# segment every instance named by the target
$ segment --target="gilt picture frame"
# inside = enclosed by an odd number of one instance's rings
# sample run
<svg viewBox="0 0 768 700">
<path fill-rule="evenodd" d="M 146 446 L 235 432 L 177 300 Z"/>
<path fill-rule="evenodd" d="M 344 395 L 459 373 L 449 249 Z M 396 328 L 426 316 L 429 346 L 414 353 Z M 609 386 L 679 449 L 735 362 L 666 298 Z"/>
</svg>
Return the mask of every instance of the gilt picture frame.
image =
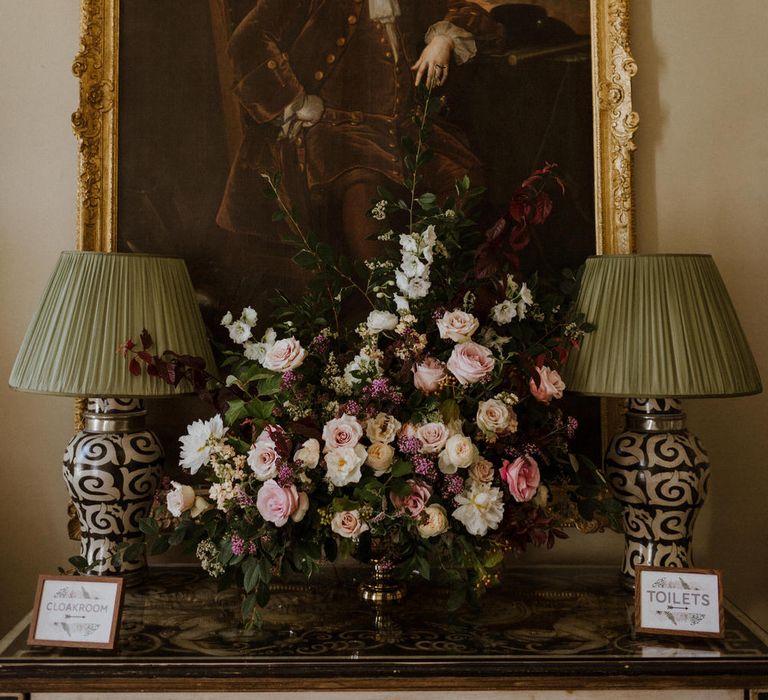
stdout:
<svg viewBox="0 0 768 700">
<path fill-rule="evenodd" d="M 173 103 L 158 105 L 166 99 L 167 89 L 146 87 L 155 69 L 152 58 L 139 55 L 137 44 L 174 46 L 165 29 L 149 26 L 147 16 L 141 17 L 140 3 L 133 0 L 81 0 L 81 46 L 72 68 L 80 83 L 80 102 L 71 120 L 79 147 L 77 203 L 77 249 L 107 251 L 127 250 L 179 254 L 175 249 L 161 246 L 154 249 L 137 248 L 129 237 L 136 228 L 126 216 L 145 201 L 146 190 L 133 169 L 140 145 L 136 136 L 173 117 Z M 629 0 L 533 0 L 555 16 L 560 8 L 573 4 L 589 8 L 588 74 L 585 83 L 591 89 L 591 134 L 594 248 L 596 254 L 622 254 L 634 251 L 632 168 L 633 138 L 639 119 L 632 107 L 631 82 L 636 70 L 629 43 Z M 201 18 L 210 23 L 210 41 L 215 60 L 210 62 L 211 76 L 217 77 L 221 94 L 208 87 L 210 101 L 216 101 L 224 129 L 214 135 L 229 156 L 237 149 L 238 108 L 227 89 L 229 64 L 226 58 L 227 25 L 232 23 L 230 3 L 243 0 L 196 0 L 178 7 L 197 8 L 198 16 L 191 22 L 198 27 Z M 600 422 L 603 443 L 620 419 L 617 403 L 603 403 Z M 174 167 L 155 157 L 153 149 L 144 145 L 143 167 L 160 172 Z M 538 51 L 524 51 L 493 59 L 509 65 L 538 55 Z M 206 273 L 206 264 L 191 264 L 193 283 Z M 186 222 L 196 219 L 196 215 L 175 210 L 170 215 Z M 482 8 L 503 4 L 506 0 L 473 0 Z M 598 526 L 575 519 L 574 524 L 591 531 Z M 159 221 L 166 215 L 150 206 L 146 210 Z M 211 291 L 200 284 L 200 299 L 211 299 Z M 227 271 L 225 265 L 209 275 L 220 280 Z M 172 188 L 162 183 L 155 188 L 164 197 Z M 206 175 L 207 162 L 203 158 L 195 168 Z M 214 188 L 224 189 L 221 174 Z M 175 0 L 152 5 L 171 7 Z M 176 38 L 180 46 L 190 40 Z M 142 222 L 151 232 L 153 223 Z M 209 231 L 199 235 L 209 240 Z M 215 323 L 209 312 L 209 327 Z M 210 231 L 216 226 L 211 216 Z"/>
</svg>

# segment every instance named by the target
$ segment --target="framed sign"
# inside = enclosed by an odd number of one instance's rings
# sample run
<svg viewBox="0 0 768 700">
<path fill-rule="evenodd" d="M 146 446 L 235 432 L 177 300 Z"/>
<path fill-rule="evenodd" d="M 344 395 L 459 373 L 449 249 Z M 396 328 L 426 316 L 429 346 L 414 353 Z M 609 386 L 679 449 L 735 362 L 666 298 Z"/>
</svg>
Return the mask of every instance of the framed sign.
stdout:
<svg viewBox="0 0 768 700">
<path fill-rule="evenodd" d="M 669 635 L 724 638 L 724 613 L 721 575 L 720 570 L 644 567 L 636 568 L 635 605 L 635 628 L 636 632 Z"/>
<path fill-rule="evenodd" d="M 31 645 L 113 649 L 117 639 L 123 594 L 123 579 L 118 577 L 74 576 L 54 576 L 40 575 L 38 582 L 29 635 L 27 643 Z"/>
</svg>

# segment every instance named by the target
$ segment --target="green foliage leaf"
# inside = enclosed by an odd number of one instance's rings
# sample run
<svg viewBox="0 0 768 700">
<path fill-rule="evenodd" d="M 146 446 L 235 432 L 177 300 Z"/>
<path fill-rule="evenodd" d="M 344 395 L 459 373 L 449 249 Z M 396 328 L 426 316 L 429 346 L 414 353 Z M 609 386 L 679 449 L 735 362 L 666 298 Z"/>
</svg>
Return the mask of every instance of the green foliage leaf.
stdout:
<svg viewBox="0 0 768 700">
<path fill-rule="evenodd" d="M 394 463 L 391 470 L 391 474 L 392 478 L 396 478 L 405 476 L 412 473 L 413 469 L 412 464 L 403 460 L 399 460 Z"/>
</svg>

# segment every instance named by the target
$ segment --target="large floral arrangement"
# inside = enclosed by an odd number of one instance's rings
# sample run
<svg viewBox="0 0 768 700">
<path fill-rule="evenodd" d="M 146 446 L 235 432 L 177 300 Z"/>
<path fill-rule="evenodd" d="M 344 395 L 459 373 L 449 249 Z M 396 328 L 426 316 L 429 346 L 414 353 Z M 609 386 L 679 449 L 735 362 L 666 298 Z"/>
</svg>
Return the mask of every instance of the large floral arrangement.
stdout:
<svg viewBox="0 0 768 700">
<path fill-rule="evenodd" d="M 524 181 L 504 215 L 485 233 L 468 215 L 480 193 L 465 179 L 457 184 L 455 196 L 441 202 L 431 193 L 421 192 L 420 167 L 428 158 L 429 114 L 439 107 L 429 95 L 417 119 L 420 141 L 405 143 L 410 173 L 401 199 L 385 193 L 369 214 L 382 224 L 380 256 L 364 262 L 346 259 L 303 229 L 282 196 L 279 176 L 265 176 L 265 186 L 287 228 L 286 238 L 296 249 L 295 262 L 310 271 L 309 292 L 297 303 L 281 297 L 271 322 L 262 324 L 252 307 L 221 320 L 236 348 L 224 351 L 226 380 L 212 388 L 207 370 L 194 358 L 152 354 L 149 333 L 124 347 L 134 373 L 146 370 L 168 382 L 190 379 L 220 411 L 210 419 L 195 421 L 181 439 L 181 467 L 205 481 L 202 489 L 174 482 L 168 485 L 163 503 L 142 526 L 155 552 L 186 542 L 211 576 L 244 589 L 243 615 L 248 622 L 258 618 L 257 605 L 267 604 L 272 577 L 292 570 L 311 576 L 323 561 L 348 556 L 369 561 L 373 544 L 385 542 L 393 576 L 445 577 L 452 583 L 452 606 L 476 595 L 495 580 L 505 552 L 531 544 L 551 546 L 563 534 L 556 526 L 561 502 L 598 504 L 591 466 L 569 454 L 568 443 L 578 425 L 557 407 L 565 387 L 558 371 L 589 326 L 570 311 L 578 276 L 569 270 L 557 281 L 520 276 L 518 258 L 564 188 L 555 168 L 549 164 Z M 553 488 L 560 496 L 560 506 L 552 501 Z"/>
</svg>

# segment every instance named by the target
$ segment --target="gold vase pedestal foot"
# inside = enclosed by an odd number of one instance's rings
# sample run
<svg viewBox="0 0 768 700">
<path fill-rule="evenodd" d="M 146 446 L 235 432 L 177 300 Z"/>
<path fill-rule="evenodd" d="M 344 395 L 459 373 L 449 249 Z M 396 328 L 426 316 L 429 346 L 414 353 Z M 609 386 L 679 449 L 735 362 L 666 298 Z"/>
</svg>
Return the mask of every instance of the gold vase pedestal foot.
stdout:
<svg viewBox="0 0 768 700">
<path fill-rule="evenodd" d="M 396 580 L 392 577 L 392 564 L 387 561 L 375 561 L 373 568 L 373 574 L 369 580 L 360 584 L 358 590 L 361 599 L 375 605 L 380 605 L 399 602 L 405 597 L 407 589 L 404 583 Z"/>
</svg>

